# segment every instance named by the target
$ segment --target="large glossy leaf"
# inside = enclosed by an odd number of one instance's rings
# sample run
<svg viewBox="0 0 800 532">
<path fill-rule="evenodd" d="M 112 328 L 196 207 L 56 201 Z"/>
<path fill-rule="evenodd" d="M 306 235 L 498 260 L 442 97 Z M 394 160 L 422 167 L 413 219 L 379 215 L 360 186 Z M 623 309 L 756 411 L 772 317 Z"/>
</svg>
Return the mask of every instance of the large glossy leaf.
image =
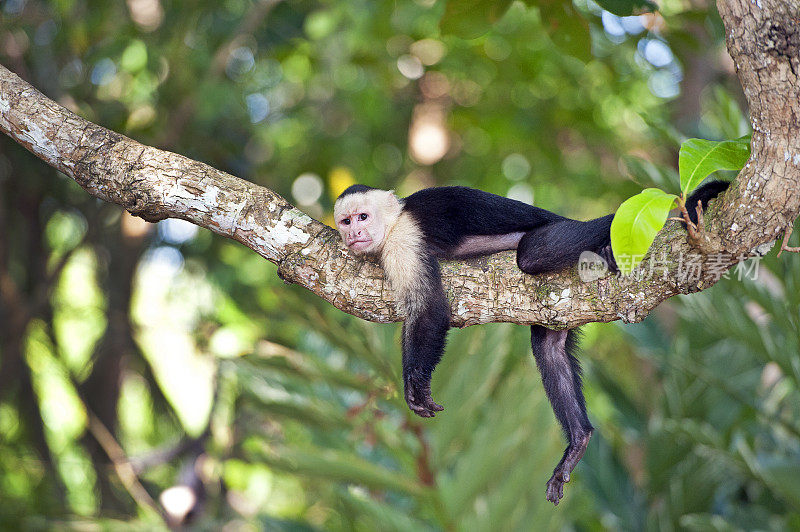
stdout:
<svg viewBox="0 0 800 532">
<path fill-rule="evenodd" d="M 740 170 L 748 160 L 750 154 L 749 139 L 744 138 L 730 141 L 719 142 L 693 138 L 686 141 L 681 145 L 679 156 L 679 169 L 681 184 L 681 190 L 685 195 L 695 189 L 709 174 L 719 170 Z"/>
<path fill-rule="evenodd" d="M 615 259 L 622 273 L 628 273 L 634 269 L 649 248 L 659 230 L 663 227 L 669 212 L 677 197 L 654 188 L 648 188 L 622 203 L 616 213 L 611 226 L 611 241 Z"/>
</svg>

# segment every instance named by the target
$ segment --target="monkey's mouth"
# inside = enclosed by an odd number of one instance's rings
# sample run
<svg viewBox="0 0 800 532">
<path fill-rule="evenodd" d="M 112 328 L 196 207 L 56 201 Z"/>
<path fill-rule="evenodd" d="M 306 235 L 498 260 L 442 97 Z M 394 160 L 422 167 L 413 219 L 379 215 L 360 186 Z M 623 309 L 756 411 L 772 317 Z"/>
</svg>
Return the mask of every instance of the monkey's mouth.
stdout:
<svg viewBox="0 0 800 532">
<path fill-rule="evenodd" d="M 367 239 L 365 240 L 356 240 L 348 242 L 348 248 L 354 251 L 362 251 L 370 247 L 372 243 L 372 239 Z"/>
</svg>

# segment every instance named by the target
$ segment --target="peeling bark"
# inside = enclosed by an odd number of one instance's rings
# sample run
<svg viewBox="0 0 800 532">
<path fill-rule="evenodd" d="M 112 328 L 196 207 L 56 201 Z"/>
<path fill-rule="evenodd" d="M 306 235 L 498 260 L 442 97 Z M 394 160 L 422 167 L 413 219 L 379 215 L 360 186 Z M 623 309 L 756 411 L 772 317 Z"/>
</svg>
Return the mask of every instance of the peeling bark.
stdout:
<svg viewBox="0 0 800 532">
<path fill-rule="evenodd" d="M 645 272 L 656 266 L 659 273 L 639 279 L 610 277 L 583 283 L 574 270 L 540 276 L 525 275 L 516 268 L 513 251 L 467 262 L 443 262 L 442 276 L 451 304 L 453 325 L 458 327 L 491 322 L 537 323 L 554 328 L 573 327 L 591 321 L 639 321 L 661 302 L 676 294 L 694 292 L 714 285 L 721 273 L 766 244 L 773 242 L 800 213 L 800 86 L 798 82 L 800 39 L 800 9 L 795 2 L 731 0 L 718 2 L 727 33 L 727 43 L 749 104 L 754 133 L 751 158 L 728 192 L 713 203 L 706 217 L 710 255 L 699 255 L 688 243 L 685 230 L 671 221 L 659 235 L 641 266 Z M 399 321 L 395 297 L 378 264 L 352 255 L 343 246 L 336 231 L 306 216 L 274 192 L 182 156 L 150 147 L 85 120 L 58 105 L 0 65 L 0 129 L 47 163 L 68 175 L 92 195 L 119 205 L 150 222 L 170 217 L 181 218 L 238 241 L 278 265 L 278 274 L 285 280 L 307 288 L 347 313 L 375 322 Z M 697 278 L 679 275 L 680 258 L 694 254 L 703 271 Z"/>
</svg>

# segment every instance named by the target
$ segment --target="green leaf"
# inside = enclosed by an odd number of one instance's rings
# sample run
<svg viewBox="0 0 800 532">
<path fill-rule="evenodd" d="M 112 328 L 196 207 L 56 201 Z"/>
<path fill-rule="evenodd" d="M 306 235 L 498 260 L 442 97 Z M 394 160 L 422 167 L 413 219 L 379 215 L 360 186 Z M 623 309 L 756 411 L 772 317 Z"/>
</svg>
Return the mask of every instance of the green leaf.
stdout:
<svg viewBox="0 0 800 532">
<path fill-rule="evenodd" d="M 679 171 L 681 183 L 681 191 L 686 195 L 693 190 L 710 174 L 719 170 L 740 170 L 748 160 L 750 154 L 749 139 L 745 138 L 719 142 L 693 138 L 686 141 L 681 145 L 679 156 Z"/>
<path fill-rule="evenodd" d="M 342 504 L 346 505 L 358 518 L 359 522 L 366 525 L 362 530 L 376 530 L 405 532 L 415 530 L 430 530 L 417 515 L 412 515 L 400 505 L 374 499 L 359 492 L 346 489 L 341 489 Z"/>
<path fill-rule="evenodd" d="M 389 490 L 406 493 L 416 496 L 430 495 L 430 489 L 419 483 L 416 479 L 401 472 L 396 472 L 371 462 L 353 453 L 331 449 L 304 450 L 282 446 L 278 452 L 263 446 L 258 455 L 260 460 L 271 467 L 294 474 L 340 482 L 360 484 L 372 489 L 381 490 Z"/>
<path fill-rule="evenodd" d="M 556 1 L 549 0 L 538 3 L 542 21 L 553 43 L 567 54 L 577 58 L 584 62 L 592 60 L 591 47 L 591 40 L 588 22 L 575 9 L 571 1 L 560 0 Z"/>
<path fill-rule="evenodd" d="M 649 248 L 658 232 L 663 226 L 670 210 L 678 196 L 653 188 L 648 188 L 622 203 L 616 213 L 611 226 L 611 243 L 615 259 L 622 273 L 630 273 L 640 261 Z"/>
<path fill-rule="evenodd" d="M 762 464 L 763 477 L 774 491 L 778 493 L 795 507 L 800 509 L 800 464 L 794 459 L 789 460 L 782 458 L 774 459 L 764 460 Z"/>
<path fill-rule="evenodd" d="M 697 513 L 695 514 L 686 514 L 681 517 L 679 522 L 682 528 L 691 531 L 707 531 L 711 530 L 720 532 L 727 531 L 733 532 L 740 529 L 726 521 L 724 517 L 716 514 L 706 513 Z"/>
<path fill-rule="evenodd" d="M 487 0 L 451 0 L 446 3 L 445 11 L 440 22 L 440 29 L 443 34 L 452 34 L 465 39 L 474 39 L 486 33 L 497 20 L 505 13 L 512 2 L 511 0 L 501 0 L 497 1 Z"/>
<path fill-rule="evenodd" d="M 658 6 L 648 0 L 596 0 L 597 4 L 601 6 L 604 9 L 616 15 L 623 16 L 631 15 L 635 12 L 639 13 L 644 12 L 656 11 Z"/>
<path fill-rule="evenodd" d="M 120 60 L 120 65 L 123 70 L 133 73 L 138 71 L 145 67 L 147 63 L 147 49 L 145 43 L 139 40 L 135 40 L 129 44 L 123 53 Z"/>
</svg>

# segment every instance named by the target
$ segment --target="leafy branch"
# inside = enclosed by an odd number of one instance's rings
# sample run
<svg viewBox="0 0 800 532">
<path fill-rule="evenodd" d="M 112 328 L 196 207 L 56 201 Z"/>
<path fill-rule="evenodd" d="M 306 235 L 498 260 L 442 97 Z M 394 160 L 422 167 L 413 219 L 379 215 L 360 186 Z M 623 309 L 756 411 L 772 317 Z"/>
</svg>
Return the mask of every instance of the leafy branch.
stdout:
<svg viewBox="0 0 800 532">
<path fill-rule="evenodd" d="M 693 138 L 682 143 L 679 153 L 679 170 L 681 190 L 679 195 L 671 194 L 656 188 L 649 188 L 623 202 L 617 211 L 611 227 L 611 238 L 615 259 L 623 274 L 631 273 L 639 264 L 668 219 L 681 221 L 686 224 L 690 239 L 695 243 L 699 241 L 704 230 L 704 220 L 701 205 L 697 205 L 698 225 L 694 224 L 690 218 L 686 205 L 687 198 L 709 175 L 721 170 L 741 171 L 750 156 L 749 136 L 735 140 L 718 142 Z M 670 211 L 677 206 L 683 218 L 668 218 Z"/>
</svg>

